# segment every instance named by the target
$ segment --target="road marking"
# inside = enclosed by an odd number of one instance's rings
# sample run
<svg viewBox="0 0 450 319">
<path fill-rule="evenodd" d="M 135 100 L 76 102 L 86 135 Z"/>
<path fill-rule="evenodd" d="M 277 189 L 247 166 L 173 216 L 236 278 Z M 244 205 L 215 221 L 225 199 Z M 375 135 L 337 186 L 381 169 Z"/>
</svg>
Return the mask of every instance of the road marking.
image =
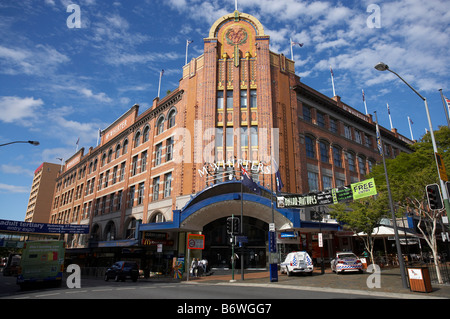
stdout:
<svg viewBox="0 0 450 319">
<path fill-rule="evenodd" d="M 105 291 L 110 291 L 114 290 L 111 288 L 107 288 L 109 289 L 93 289 L 92 291 L 98 292 Z"/>
<path fill-rule="evenodd" d="M 61 293 L 52 293 L 50 294 L 43 294 L 34 296 L 37 298 L 42 297 L 44 297 L 58 295 Z"/>
<path fill-rule="evenodd" d="M 81 293 L 87 292 L 87 290 L 79 290 L 78 289 L 74 290 L 65 292 L 66 294 L 70 294 Z"/>
<path fill-rule="evenodd" d="M 125 287 L 121 288 L 116 288 L 116 290 L 133 290 L 137 288 L 134 287 Z"/>
</svg>

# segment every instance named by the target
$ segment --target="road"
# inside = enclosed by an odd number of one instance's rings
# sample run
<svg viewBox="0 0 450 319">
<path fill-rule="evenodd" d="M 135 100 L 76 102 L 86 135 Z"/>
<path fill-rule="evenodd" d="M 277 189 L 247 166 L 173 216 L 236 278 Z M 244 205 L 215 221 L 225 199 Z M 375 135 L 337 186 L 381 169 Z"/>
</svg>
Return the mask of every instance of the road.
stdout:
<svg viewBox="0 0 450 319">
<path fill-rule="evenodd" d="M 291 299 L 367 298 L 371 296 L 346 293 L 322 291 L 303 290 L 299 287 L 288 288 L 284 287 L 269 287 L 270 285 L 247 284 L 239 282 L 235 283 L 203 283 L 162 281 L 152 281 L 140 280 L 135 283 L 128 281 L 124 282 L 104 281 L 100 279 L 81 279 L 81 288 L 74 288 L 70 289 L 64 284 L 59 288 L 51 288 L 23 291 L 15 284 L 15 278 L 0 276 L 0 299 L 122 299 L 148 299 L 211 300 L 230 300 L 247 299 L 259 300 L 278 299 L 282 300 Z"/>
</svg>

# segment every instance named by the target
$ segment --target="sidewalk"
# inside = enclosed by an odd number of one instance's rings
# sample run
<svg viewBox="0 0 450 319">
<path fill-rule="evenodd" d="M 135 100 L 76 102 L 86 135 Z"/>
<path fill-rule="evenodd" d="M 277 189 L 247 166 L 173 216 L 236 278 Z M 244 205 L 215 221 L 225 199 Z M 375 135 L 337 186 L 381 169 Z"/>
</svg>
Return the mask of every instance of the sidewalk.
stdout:
<svg viewBox="0 0 450 319">
<path fill-rule="evenodd" d="M 402 281 L 399 268 L 381 270 L 381 288 L 368 288 L 367 281 L 371 273 L 350 273 L 337 275 L 329 269 L 325 269 L 325 274 L 321 274 L 320 269 L 316 269 L 312 276 L 300 274 L 289 277 L 283 274 L 278 273 L 278 282 L 270 282 L 269 271 L 264 271 L 260 272 L 248 270 L 244 271 L 244 281 L 241 281 L 241 275 L 238 269 L 235 273 L 234 278 L 236 282 L 230 283 L 231 277 L 231 271 L 227 274 L 220 274 L 197 278 L 190 278 L 188 283 L 194 284 L 199 283 L 224 284 L 237 285 L 269 285 L 281 288 L 292 288 L 309 290 L 342 292 L 351 293 L 359 293 L 376 296 L 392 298 L 446 298 L 450 299 L 450 285 L 441 285 L 432 283 L 432 293 L 413 292 L 408 288 L 403 288 Z M 407 277 L 408 285 L 409 281 Z"/>
</svg>

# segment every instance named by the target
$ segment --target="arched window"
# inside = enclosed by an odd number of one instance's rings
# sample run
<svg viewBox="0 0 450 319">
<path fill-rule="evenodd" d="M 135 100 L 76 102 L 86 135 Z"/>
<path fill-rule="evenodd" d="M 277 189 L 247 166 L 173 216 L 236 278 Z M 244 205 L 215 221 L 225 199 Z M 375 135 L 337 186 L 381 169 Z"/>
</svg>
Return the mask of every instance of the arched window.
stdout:
<svg viewBox="0 0 450 319">
<path fill-rule="evenodd" d="M 113 150 L 111 149 L 109 149 L 107 160 L 108 163 L 111 162 L 112 158 Z"/>
<path fill-rule="evenodd" d="M 101 166 L 104 166 L 106 162 L 106 153 L 103 153 L 101 160 Z"/>
<path fill-rule="evenodd" d="M 152 216 L 150 220 L 150 223 L 158 223 L 165 222 L 166 220 L 164 216 L 161 212 L 158 212 Z"/>
<path fill-rule="evenodd" d="M 330 160 L 329 155 L 329 144 L 326 142 L 322 140 L 320 141 L 319 141 L 320 159 L 322 162 L 329 163 Z"/>
<path fill-rule="evenodd" d="M 115 240 L 116 236 L 116 230 L 115 225 L 113 221 L 109 221 L 106 226 L 105 229 L 105 235 L 104 237 L 106 241 L 110 241 Z"/>
<path fill-rule="evenodd" d="M 123 147 L 122 155 L 126 154 L 127 152 L 128 145 L 128 141 L 127 138 L 124 142 Z"/>
<path fill-rule="evenodd" d="M 176 111 L 177 110 L 173 109 L 169 112 L 168 117 L 168 128 L 174 127 L 175 125 L 175 121 Z"/>
<path fill-rule="evenodd" d="M 140 135 L 141 135 L 139 131 L 138 131 L 135 136 L 134 141 L 134 147 L 138 147 L 140 144 Z"/>
<path fill-rule="evenodd" d="M 165 120 L 163 116 L 162 116 L 158 119 L 157 126 L 157 134 L 162 134 L 160 133 L 164 132 L 164 124 Z"/>
<path fill-rule="evenodd" d="M 116 147 L 115 156 L 116 159 L 120 157 L 120 151 L 121 147 L 119 143 Z"/>
<path fill-rule="evenodd" d="M 143 135 L 143 143 L 147 142 L 149 139 L 149 135 L 150 127 L 148 125 L 144 128 Z"/>
</svg>

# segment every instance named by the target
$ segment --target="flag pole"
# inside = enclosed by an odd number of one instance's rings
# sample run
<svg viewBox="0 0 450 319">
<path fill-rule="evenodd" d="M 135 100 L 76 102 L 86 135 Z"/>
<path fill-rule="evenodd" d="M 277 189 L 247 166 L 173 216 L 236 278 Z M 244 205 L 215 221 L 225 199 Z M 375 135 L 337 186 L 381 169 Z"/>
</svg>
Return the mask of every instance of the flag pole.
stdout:
<svg viewBox="0 0 450 319">
<path fill-rule="evenodd" d="M 414 140 L 413 134 L 411 126 L 411 120 L 409 116 L 408 117 L 408 122 L 411 136 L 411 140 Z"/>
<path fill-rule="evenodd" d="M 331 78 L 332 82 L 333 94 L 333 96 L 336 96 L 335 90 L 334 79 L 333 73 L 331 65 L 330 66 Z"/>
<path fill-rule="evenodd" d="M 295 61 L 294 60 L 293 49 L 293 45 L 292 38 L 290 38 L 290 44 L 291 56 L 291 60 Z"/>
<path fill-rule="evenodd" d="M 439 89 L 444 108 L 444 113 L 445 113 L 449 129 L 450 127 L 450 118 L 449 120 L 450 105 L 446 103 L 446 101 L 443 94 L 442 89 Z"/>
<path fill-rule="evenodd" d="M 400 244 L 399 237 L 398 229 L 394 209 L 392 196 L 387 170 L 386 162 L 384 154 L 383 145 L 381 134 L 379 130 L 378 120 L 376 111 L 375 110 L 376 131 L 377 139 L 377 143 L 383 163 L 387 189 L 388 195 L 389 204 L 393 226 L 395 241 L 396 248 L 397 252 L 398 262 L 399 264 L 403 288 L 408 288 L 406 276 L 405 266 Z"/>
<path fill-rule="evenodd" d="M 387 104 L 387 108 L 389 117 L 391 130 L 393 129 L 392 119 L 391 118 L 390 109 L 388 103 Z"/>
<path fill-rule="evenodd" d="M 161 81 L 162 76 L 164 72 L 164 70 L 161 70 L 160 75 L 159 81 L 158 92 L 158 98 L 160 97 L 160 93 Z"/>
<path fill-rule="evenodd" d="M 366 115 L 368 115 L 368 111 L 366 102 L 364 90 L 362 89 L 363 102 L 364 102 L 365 109 Z"/>
</svg>

